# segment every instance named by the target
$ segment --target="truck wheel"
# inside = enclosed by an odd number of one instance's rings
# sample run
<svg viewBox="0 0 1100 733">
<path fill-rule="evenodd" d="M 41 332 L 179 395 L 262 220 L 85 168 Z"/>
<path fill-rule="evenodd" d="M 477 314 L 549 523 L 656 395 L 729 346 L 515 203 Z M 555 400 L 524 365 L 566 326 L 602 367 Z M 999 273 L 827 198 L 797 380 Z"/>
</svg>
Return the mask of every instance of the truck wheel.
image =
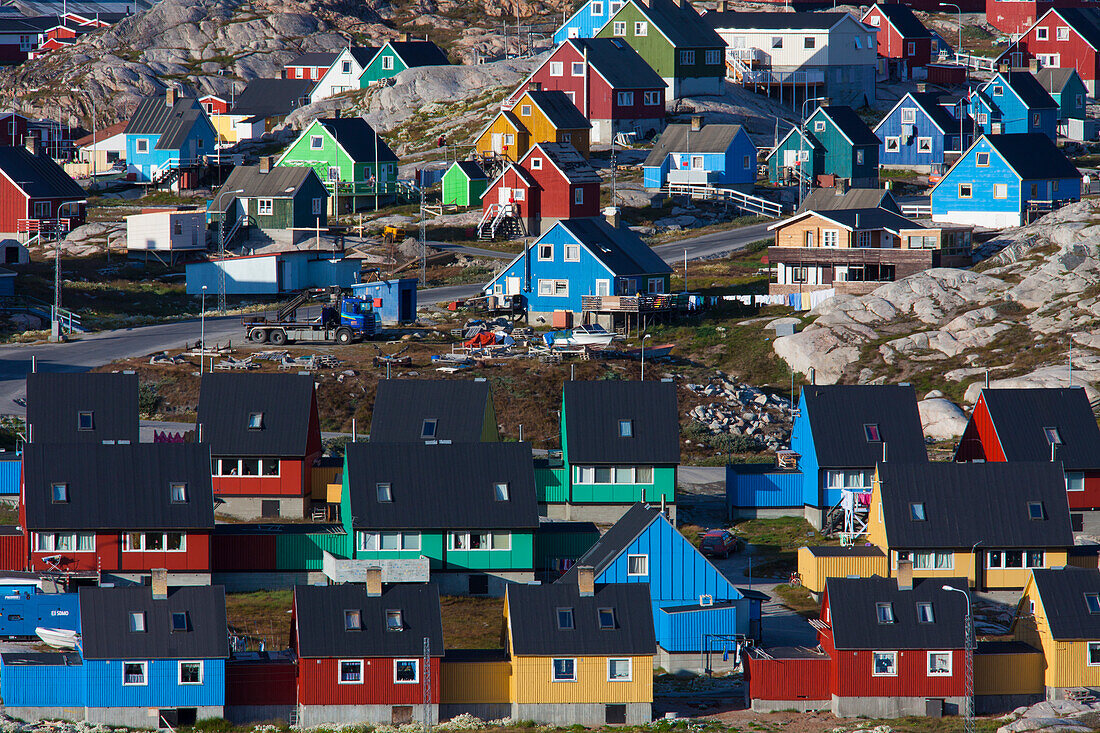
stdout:
<svg viewBox="0 0 1100 733">
<path fill-rule="evenodd" d="M 268 333 L 265 329 L 259 328 L 261 329 L 254 329 L 249 335 L 250 340 L 256 343 L 265 343 L 268 339 Z"/>
<path fill-rule="evenodd" d="M 335 338 L 337 344 L 345 345 L 351 343 L 353 339 L 353 335 L 351 330 L 346 328 L 342 328 L 337 331 Z"/>
<path fill-rule="evenodd" d="M 286 334 L 283 330 L 272 330 L 269 335 L 269 339 L 272 344 L 277 346 L 281 346 L 286 344 L 288 340 Z"/>
</svg>

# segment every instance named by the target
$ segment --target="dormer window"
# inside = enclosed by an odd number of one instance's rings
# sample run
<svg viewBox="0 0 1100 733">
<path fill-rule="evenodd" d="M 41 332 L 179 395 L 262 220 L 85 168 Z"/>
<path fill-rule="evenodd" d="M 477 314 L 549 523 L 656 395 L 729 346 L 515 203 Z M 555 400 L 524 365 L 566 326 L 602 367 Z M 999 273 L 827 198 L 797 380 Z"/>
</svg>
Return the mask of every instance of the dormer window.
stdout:
<svg viewBox="0 0 1100 733">
<path fill-rule="evenodd" d="M 68 483 L 53 483 L 51 489 L 52 503 L 68 503 L 69 501 Z"/>
<path fill-rule="evenodd" d="M 170 484 L 170 501 L 174 504 L 181 504 L 187 502 L 187 484 L 183 482 L 174 482 Z"/>
<path fill-rule="evenodd" d="M 1062 440 L 1058 428 L 1054 427 L 1043 427 L 1044 434 L 1049 445 L 1062 445 Z"/>
<path fill-rule="evenodd" d="M 926 517 L 925 504 L 922 502 L 910 504 L 910 515 L 912 521 L 925 521 Z"/>
<path fill-rule="evenodd" d="M 864 427 L 866 442 L 875 443 L 881 442 L 880 433 L 878 424 L 865 424 Z"/>
<path fill-rule="evenodd" d="M 614 609 L 612 608 L 598 608 L 598 618 L 599 628 L 602 630 L 611 630 L 615 629 L 616 623 Z"/>
<path fill-rule="evenodd" d="M 386 611 L 386 627 L 387 631 L 402 631 L 404 628 L 402 612 L 401 610 L 390 609 Z"/>
<path fill-rule="evenodd" d="M 1086 593 L 1084 596 L 1088 610 L 1090 614 L 1100 614 L 1100 594 L 1096 593 Z"/>
<path fill-rule="evenodd" d="M 559 630 L 570 630 L 574 629 L 574 623 L 573 608 L 557 608 L 557 625 Z"/>
<path fill-rule="evenodd" d="M 171 626 L 172 632 L 186 632 L 189 628 L 189 616 L 187 612 L 173 612 L 171 615 Z"/>
<path fill-rule="evenodd" d="M 248 430 L 260 430 L 264 428 L 263 412 L 254 412 L 249 414 L 248 423 Z"/>
<path fill-rule="evenodd" d="M 435 438 L 437 433 L 437 419 L 424 419 L 422 426 L 422 431 L 421 438 Z"/>
<path fill-rule="evenodd" d="M 633 436 L 633 420 L 627 419 L 623 419 L 618 421 L 619 436 L 621 437 L 628 438 Z"/>
<path fill-rule="evenodd" d="M 927 624 L 934 623 L 934 616 L 933 607 L 931 602 L 918 602 L 916 605 L 918 623 Z"/>
<path fill-rule="evenodd" d="M 358 631 L 362 629 L 361 618 L 361 612 L 357 609 L 344 610 L 344 623 L 346 631 Z"/>
<path fill-rule="evenodd" d="M 1044 504 L 1041 502 L 1028 502 L 1028 512 L 1030 520 L 1042 520 L 1046 518 Z"/>
<path fill-rule="evenodd" d="M 376 486 L 377 501 L 380 503 L 392 503 L 392 485 L 387 482 L 385 483 L 377 483 Z"/>
<path fill-rule="evenodd" d="M 90 431 L 94 429 L 94 413 L 91 411 L 82 411 L 78 413 L 78 431 Z"/>
<path fill-rule="evenodd" d="M 146 631 L 145 614 L 144 612 L 131 612 L 129 615 L 129 630 L 132 632 L 142 633 Z"/>
<path fill-rule="evenodd" d="M 876 606 L 877 619 L 879 624 L 891 624 L 895 623 L 895 618 L 892 603 L 877 603 Z"/>
<path fill-rule="evenodd" d="M 506 482 L 499 482 L 494 484 L 494 497 L 496 501 L 509 501 L 509 484 Z"/>
</svg>

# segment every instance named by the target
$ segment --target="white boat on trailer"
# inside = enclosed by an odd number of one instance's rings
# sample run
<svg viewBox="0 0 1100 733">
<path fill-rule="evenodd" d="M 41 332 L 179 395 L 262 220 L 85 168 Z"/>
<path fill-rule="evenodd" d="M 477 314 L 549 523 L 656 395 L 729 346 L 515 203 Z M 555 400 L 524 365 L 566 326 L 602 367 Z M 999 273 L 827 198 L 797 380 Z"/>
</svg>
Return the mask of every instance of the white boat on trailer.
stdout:
<svg viewBox="0 0 1100 733">
<path fill-rule="evenodd" d="M 76 649 L 80 636 L 78 632 L 72 630 L 64 629 L 40 627 L 36 627 L 35 632 L 38 637 L 46 644 L 51 647 L 61 649 Z"/>
</svg>

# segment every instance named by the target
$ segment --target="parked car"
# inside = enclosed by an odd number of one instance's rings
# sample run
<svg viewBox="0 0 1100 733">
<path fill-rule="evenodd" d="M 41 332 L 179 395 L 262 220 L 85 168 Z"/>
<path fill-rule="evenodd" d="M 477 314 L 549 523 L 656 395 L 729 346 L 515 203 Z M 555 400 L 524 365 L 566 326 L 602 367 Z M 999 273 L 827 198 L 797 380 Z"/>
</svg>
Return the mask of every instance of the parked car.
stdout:
<svg viewBox="0 0 1100 733">
<path fill-rule="evenodd" d="M 740 550 L 742 546 L 742 541 L 727 530 L 715 529 L 706 531 L 701 541 L 700 550 L 705 556 L 715 556 L 728 557 L 730 553 Z"/>
</svg>

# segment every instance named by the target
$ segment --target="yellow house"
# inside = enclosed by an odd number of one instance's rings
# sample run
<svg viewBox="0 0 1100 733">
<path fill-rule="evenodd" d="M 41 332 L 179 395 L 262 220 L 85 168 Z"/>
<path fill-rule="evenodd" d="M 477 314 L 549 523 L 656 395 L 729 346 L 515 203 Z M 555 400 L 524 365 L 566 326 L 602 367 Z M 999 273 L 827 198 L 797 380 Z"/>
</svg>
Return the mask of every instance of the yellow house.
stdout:
<svg viewBox="0 0 1100 733">
<path fill-rule="evenodd" d="M 866 539 L 886 554 L 891 572 L 896 573 L 899 563 L 912 563 L 913 578 L 966 577 L 975 589 L 1023 589 L 1033 570 L 1067 565 L 1067 550 L 1073 544 L 1064 474 L 1060 463 L 1041 462 L 993 463 L 912 463 L 879 463 L 873 481 Z"/>
<path fill-rule="evenodd" d="M 560 583 L 542 586 L 511 584 L 507 588 L 504 611 L 511 670 L 509 681 L 512 719 L 558 725 L 641 725 L 652 721 L 653 665 L 656 644 L 648 585 L 637 583 L 607 584 L 595 589 L 592 568 L 579 568 L 578 584 Z"/>
<path fill-rule="evenodd" d="M 1041 649 L 1045 660 L 1044 681 L 1047 698 L 1051 700 L 1063 699 L 1068 688 L 1100 688 L 1100 570 L 1067 567 L 1032 571 L 1019 604 L 1013 629 L 1016 639 Z"/>
<path fill-rule="evenodd" d="M 510 110 L 502 110 L 477 137 L 475 144 L 478 155 L 497 154 L 516 162 L 536 143 L 555 142 L 572 144 L 585 158 L 589 157 L 591 124 L 580 112 L 565 93 L 559 90 L 541 90 L 537 84 L 524 93 Z"/>
<path fill-rule="evenodd" d="M 478 136 L 475 142 L 475 149 L 479 157 L 491 157 L 495 155 L 505 158 L 514 162 L 519 160 L 527 151 L 530 147 L 530 133 L 512 112 L 507 110 L 501 110 Z"/>
</svg>

